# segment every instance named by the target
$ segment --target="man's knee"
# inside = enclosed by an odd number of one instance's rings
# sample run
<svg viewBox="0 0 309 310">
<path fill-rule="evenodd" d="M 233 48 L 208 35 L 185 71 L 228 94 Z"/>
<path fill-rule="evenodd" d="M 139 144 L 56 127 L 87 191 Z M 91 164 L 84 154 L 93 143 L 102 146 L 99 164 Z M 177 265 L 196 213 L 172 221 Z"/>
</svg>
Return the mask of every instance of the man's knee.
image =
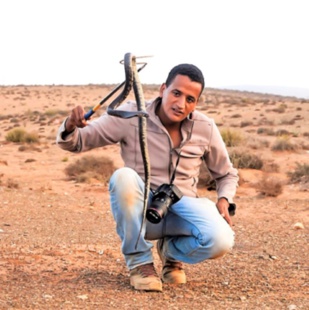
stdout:
<svg viewBox="0 0 309 310">
<path fill-rule="evenodd" d="M 117 169 L 112 175 L 110 179 L 110 184 L 115 184 L 120 185 L 124 184 L 125 185 L 129 185 L 132 180 L 136 179 L 137 174 L 136 173 L 133 169 L 127 167 L 124 167 Z"/>
<path fill-rule="evenodd" d="M 224 255 L 229 252 L 230 252 L 234 245 L 234 232 L 231 230 L 229 230 L 218 234 L 214 237 L 213 244 L 212 255 L 212 259 L 218 258 Z"/>
<path fill-rule="evenodd" d="M 134 170 L 130 168 L 125 167 L 119 169 L 114 172 L 110 180 L 109 190 L 113 201 L 118 201 L 114 204 L 119 208 L 126 209 L 128 213 L 131 208 L 135 207 L 140 199 L 141 194 L 140 193 L 138 181 L 138 175 Z M 112 202 L 112 207 L 114 205 Z"/>
<path fill-rule="evenodd" d="M 128 191 L 129 193 L 136 186 L 138 186 L 138 182 L 137 180 L 138 176 L 136 172 L 132 169 L 130 168 L 124 167 L 116 170 L 112 175 L 109 182 L 109 190 L 112 194 L 112 192 L 116 193 L 121 194 L 121 193 L 126 195 Z"/>
<path fill-rule="evenodd" d="M 215 231 L 211 236 L 207 235 L 208 236 L 202 236 L 202 235 L 198 238 L 201 245 L 206 245 L 206 243 L 208 244 L 210 252 L 210 259 L 214 259 L 220 257 L 224 255 L 232 249 L 234 245 L 234 233 L 230 227 L 226 227 L 228 228 L 220 231 Z"/>
</svg>

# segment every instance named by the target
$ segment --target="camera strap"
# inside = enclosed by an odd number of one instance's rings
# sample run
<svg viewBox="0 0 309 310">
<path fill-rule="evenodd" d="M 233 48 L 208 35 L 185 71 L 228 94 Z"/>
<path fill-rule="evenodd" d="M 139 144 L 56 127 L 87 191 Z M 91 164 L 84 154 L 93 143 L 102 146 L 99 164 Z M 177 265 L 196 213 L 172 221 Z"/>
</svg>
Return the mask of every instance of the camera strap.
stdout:
<svg viewBox="0 0 309 310">
<path fill-rule="evenodd" d="M 172 175 L 170 182 L 170 184 L 173 184 L 175 178 L 177 166 L 178 166 L 180 158 L 181 150 L 180 151 L 178 154 L 178 155 L 175 168 Z"/>
</svg>

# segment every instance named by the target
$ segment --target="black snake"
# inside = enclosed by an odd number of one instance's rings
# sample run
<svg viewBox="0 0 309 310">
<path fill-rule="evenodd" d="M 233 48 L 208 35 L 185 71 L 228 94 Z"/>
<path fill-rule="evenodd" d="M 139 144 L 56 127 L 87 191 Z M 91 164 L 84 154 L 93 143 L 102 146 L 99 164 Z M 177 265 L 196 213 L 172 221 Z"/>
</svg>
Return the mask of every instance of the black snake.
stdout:
<svg viewBox="0 0 309 310">
<path fill-rule="evenodd" d="M 146 111 L 144 96 L 142 87 L 139 79 L 138 72 L 147 64 L 145 63 L 137 70 L 136 57 L 130 53 L 126 53 L 123 61 L 120 62 L 124 64 L 125 74 L 125 81 L 115 89 L 97 105 L 85 115 L 85 119 L 89 119 L 92 114 L 108 99 L 119 89 L 124 85 L 122 92 L 112 101 L 108 107 L 107 112 L 110 115 L 122 118 L 126 118 L 138 117 L 139 138 L 141 151 L 144 167 L 144 173 L 145 177 L 144 181 L 145 185 L 144 193 L 143 214 L 142 222 L 138 238 L 136 242 L 135 249 L 137 247 L 144 224 L 150 189 L 150 167 L 146 133 L 147 131 L 147 120 L 148 114 Z M 127 98 L 132 88 L 133 87 L 135 97 L 137 106 L 137 111 L 123 111 L 116 108 Z"/>
</svg>

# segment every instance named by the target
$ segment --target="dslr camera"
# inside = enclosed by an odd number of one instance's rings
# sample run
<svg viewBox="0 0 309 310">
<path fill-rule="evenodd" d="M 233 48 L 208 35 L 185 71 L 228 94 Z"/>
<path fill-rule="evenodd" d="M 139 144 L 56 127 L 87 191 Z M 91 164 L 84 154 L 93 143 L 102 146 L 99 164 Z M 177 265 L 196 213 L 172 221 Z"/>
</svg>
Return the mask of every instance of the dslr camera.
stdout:
<svg viewBox="0 0 309 310">
<path fill-rule="evenodd" d="M 146 217 L 149 222 L 156 224 L 160 222 L 166 214 L 169 207 L 173 204 L 179 201 L 183 196 L 182 192 L 178 189 L 176 185 L 172 184 L 161 184 L 154 193 L 152 201 L 150 205 L 146 211 Z"/>
</svg>

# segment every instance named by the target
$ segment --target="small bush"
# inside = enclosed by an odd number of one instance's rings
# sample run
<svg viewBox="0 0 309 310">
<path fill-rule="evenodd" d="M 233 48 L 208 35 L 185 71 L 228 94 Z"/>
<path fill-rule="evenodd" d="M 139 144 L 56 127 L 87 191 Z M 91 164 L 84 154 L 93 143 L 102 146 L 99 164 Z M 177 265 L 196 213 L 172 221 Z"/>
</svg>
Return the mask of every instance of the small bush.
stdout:
<svg viewBox="0 0 309 310">
<path fill-rule="evenodd" d="M 273 109 L 274 112 L 283 113 L 284 113 L 287 107 L 287 105 L 283 103 L 279 105 L 279 107 Z"/>
<path fill-rule="evenodd" d="M 14 180 L 10 178 L 7 180 L 7 186 L 8 188 L 12 188 L 16 189 L 19 188 L 19 184 Z"/>
<path fill-rule="evenodd" d="M 23 142 L 26 134 L 26 131 L 24 129 L 20 128 L 16 128 L 8 132 L 8 134 L 6 136 L 6 140 L 12 142 Z"/>
<path fill-rule="evenodd" d="M 292 172 L 288 172 L 287 174 L 290 178 L 290 182 L 293 183 L 297 183 L 301 182 L 308 183 L 309 181 L 309 164 L 304 164 L 296 163 L 296 169 Z"/>
<path fill-rule="evenodd" d="M 29 143 L 38 143 L 39 141 L 39 137 L 37 133 L 33 132 L 31 133 L 27 133 L 25 136 L 24 142 Z"/>
<path fill-rule="evenodd" d="M 263 166 L 263 162 L 261 158 L 258 156 L 247 152 L 239 151 L 233 151 L 235 152 L 230 152 L 230 154 L 229 155 L 232 163 L 235 168 L 252 169 L 260 170 Z"/>
<path fill-rule="evenodd" d="M 49 109 L 47 110 L 46 110 L 44 114 L 49 117 L 52 117 L 58 115 L 65 116 L 69 113 L 66 111 L 65 111 L 57 109 Z"/>
<path fill-rule="evenodd" d="M 281 181 L 279 181 L 273 177 L 270 177 L 264 176 L 261 181 L 258 182 L 256 186 L 256 188 L 257 192 L 264 196 L 271 197 L 276 197 L 282 193 L 283 191 L 283 186 Z"/>
<path fill-rule="evenodd" d="M 293 144 L 290 142 L 290 138 L 288 136 L 284 135 L 285 136 L 280 136 L 274 143 L 271 148 L 272 151 L 292 151 L 297 149 L 297 147 Z"/>
<path fill-rule="evenodd" d="M 230 129 L 225 129 L 221 131 L 221 135 L 227 147 L 231 147 L 238 146 L 243 140 L 243 139 L 242 135 L 238 132 L 229 130 Z"/>
<path fill-rule="evenodd" d="M 251 121 L 242 121 L 240 124 L 240 126 L 241 128 L 249 126 L 252 126 L 253 124 L 253 122 Z"/>
<path fill-rule="evenodd" d="M 295 124 L 295 119 L 287 120 L 288 119 L 284 119 L 280 121 L 280 125 L 291 125 Z"/>
<path fill-rule="evenodd" d="M 88 182 L 92 179 L 96 179 L 99 181 L 106 183 L 109 179 L 115 169 L 114 165 L 112 160 L 104 156 L 100 157 L 95 157 L 92 155 L 88 155 L 78 160 L 74 163 L 70 164 L 65 168 L 65 172 L 67 176 L 71 179 L 81 183 Z"/>
<path fill-rule="evenodd" d="M 289 136 L 290 134 L 290 132 L 288 130 L 284 129 L 280 129 L 276 131 L 275 134 L 277 136 Z"/>
<path fill-rule="evenodd" d="M 11 142 L 18 143 L 22 142 L 31 143 L 35 143 L 39 142 L 39 138 L 37 134 L 33 132 L 34 133 L 30 133 L 26 132 L 23 128 L 14 128 L 8 132 L 6 136 L 6 140 Z"/>
<path fill-rule="evenodd" d="M 243 115 L 236 113 L 238 114 L 235 114 L 231 115 L 231 118 L 241 118 L 242 116 Z"/>
<path fill-rule="evenodd" d="M 19 121 L 19 119 L 17 118 L 11 118 L 10 121 L 12 123 L 18 123 Z"/>
<path fill-rule="evenodd" d="M 262 170 L 265 172 L 279 172 L 280 170 L 280 168 L 278 164 L 272 161 L 266 161 L 268 162 L 264 162 Z"/>
<path fill-rule="evenodd" d="M 247 141 L 246 145 L 252 149 L 257 150 L 264 148 L 268 148 L 270 143 L 269 142 L 268 140 L 262 139 L 258 139 L 253 137 Z"/>
<path fill-rule="evenodd" d="M 275 133 L 273 129 L 271 128 L 264 128 L 262 127 L 257 129 L 257 134 L 263 134 L 272 136 L 276 134 Z"/>
</svg>

